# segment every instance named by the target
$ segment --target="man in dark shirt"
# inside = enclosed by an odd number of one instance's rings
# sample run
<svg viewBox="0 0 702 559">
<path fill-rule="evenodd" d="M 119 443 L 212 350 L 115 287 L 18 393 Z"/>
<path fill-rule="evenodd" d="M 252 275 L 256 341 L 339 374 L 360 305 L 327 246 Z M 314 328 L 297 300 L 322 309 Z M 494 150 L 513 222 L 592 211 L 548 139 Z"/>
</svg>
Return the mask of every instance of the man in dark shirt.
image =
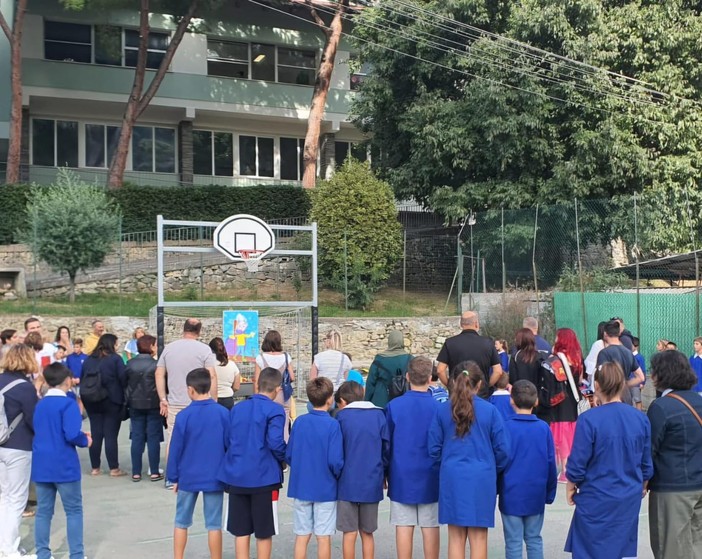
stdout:
<svg viewBox="0 0 702 559">
<path fill-rule="evenodd" d="M 538 334 L 539 330 L 538 320 L 534 317 L 529 316 L 524 318 L 523 323 L 523 328 L 528 328 L 533 332 L 535 339 L 536 350 L 541 353 L 550 354 L 552 350 L 552 345 L 542 337 Z"/>
<path fill-rule="evenodd" d="M 622 345 L 628 349 L 633 352 L 633 336 L 631 332 L 627 330 L 624 323 L 622 319 L 618 317 L 610 318 L 611 321 L 615 321 L 619 323 L 620 328 L 620 332 L 619 337 Z"/>
<path fill-rule="evenodd" d="M 603 339 L 605 346 L 600 352 L 597 357 L 597 368 L 599 369 L 602 364 L 609 362 L 614 362 L 620 365 L 624 373 L 627 387 L 622 394 L 622 400 L 628 403 L 635 403 L 631 400 L 636 398 L 636 390 L 633 395 L 630 389 L 636 389 L 644 382 L 645 378 L 643 373 L 633 353 L 622 344 L 620 338 L 620 323 L 615 320 L 611 320 L 605 324 Z M 640 399 L 640 390 L 639 393 L 638 399 Z"/>
<path fill-rule="evenodd" d="M 462 331 L 459 335 L 447 338 L 442 347 L 437 358 L 438 362 L 437 372 L 442 383 L 448 387 L 450 377 L 452 378 L 454 367 L 464 361 L 473 361 L 478 364 L 485 378 L 484 386 L 479 395 L 485 397 L 489 396 L 492 391 L 492 387 L 502 374 L 500 360 L 493 341 L 489 338 L 479 335 L 479 319 L 478 314 L 472 311 L 467 311 L 461 314 L 460 324 Z"/>
</svg>

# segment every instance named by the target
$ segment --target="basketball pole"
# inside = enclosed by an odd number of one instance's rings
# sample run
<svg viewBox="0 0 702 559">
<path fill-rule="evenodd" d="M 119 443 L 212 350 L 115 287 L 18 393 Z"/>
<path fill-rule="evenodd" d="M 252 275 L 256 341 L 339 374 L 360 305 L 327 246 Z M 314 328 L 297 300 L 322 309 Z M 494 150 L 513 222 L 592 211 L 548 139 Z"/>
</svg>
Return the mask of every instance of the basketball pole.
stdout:
<svg viewBox="0 0 702 559">
<path fill-rule="evenodd" d="M 165 322 L 164 299 L 164 287 L 163 283 L 164 269 L 164 258 L 163 253 L 164 241 L 163 226 L 164 228 L 163 215 L 159 214 L 157 217 L 157 322 L 157 349 L 159 357 L 165 347 Z"/>
</svg>

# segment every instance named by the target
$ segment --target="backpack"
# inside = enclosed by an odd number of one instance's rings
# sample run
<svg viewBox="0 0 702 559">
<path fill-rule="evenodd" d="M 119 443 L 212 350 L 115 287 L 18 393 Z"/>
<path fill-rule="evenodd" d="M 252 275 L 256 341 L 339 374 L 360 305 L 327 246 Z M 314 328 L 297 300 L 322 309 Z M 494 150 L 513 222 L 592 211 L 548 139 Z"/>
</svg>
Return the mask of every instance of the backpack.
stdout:
<svg viewBox="0 0 702 559">
<path fill-rule="evenodd" d="M 13 388 L 19 384 L 27 381 L 22 379 L 18 379 L 12 382 L 11 382 L 0 391 L 0 445 L 4 445 L 9 439 L 11 435 L 23 419 L 23 413 L 21 413 L 13 419 L 12 423 L 8 423 L 5 407 L 5 401 L 4 394 L 8 392 Z"/>
<path fill-rule="evenodd" d="M 281 384 L 283 395 L 284 402 L 285 401 L 289 400 L 293 393 L 293 388 L 288 367 L 288 354 L 284 352 L 285 361 L 284 365 L 278 369 L 282 374 L 282 380 Z M 269 367 L 262 353 L 261 354 L 261 358 L 263 362 L 265 367 Z"/>
<path fill-rule="evenodd" d="M 96 359 L 87 359 L 84 363 L 83 372 L 81 376 L 80 387 L 80 396 L 82 401 L 89 403 L 97 403 L 102 401 L 107 398 L 108 393 L 102 382 L 100 370 L 100 361 Z"/>
<path fill-rule="evenodd" d="M 409 389 L 409 384 L 406 378 L 405 374 L 407 370 L 409 362 L 412 356 L 408 355 L 405 363 L 403 367 L 398 367 L 393 373 L 386 368 L 382 364 L 378 363 L 378 367 L 391 375 L 391 380 L 388 389 L 388 399 L 389 401 L 406 393 Z"/>
<path fill-rule="evenodd" d="M 552 408 L 562 403 L 567 398 L 568 382 L 568 377 L 560 357 L 552 355 L 542 361 L 539 373 L 539 385 L 538 390 L 539 406 L 546 408 Z"/>
</svg>

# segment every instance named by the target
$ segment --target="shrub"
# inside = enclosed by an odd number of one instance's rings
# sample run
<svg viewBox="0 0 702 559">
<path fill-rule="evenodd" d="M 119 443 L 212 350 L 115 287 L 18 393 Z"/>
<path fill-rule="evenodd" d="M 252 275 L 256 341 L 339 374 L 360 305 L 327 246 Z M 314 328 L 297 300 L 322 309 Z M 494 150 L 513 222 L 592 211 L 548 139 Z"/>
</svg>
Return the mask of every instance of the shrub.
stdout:
<svg viewBox="0 0 702 559">
<path fill-rule="evenodd" d="M 583 287 L 584 291 L 597 292 L 619 290 L 633 286 L 632 280 L 625 274 L 601 267 L 597 267 L 587 270 L 583 270 Z M 577 267 L 565 267 L 562 272 L 557 283 L 556 290 L 568 292 L 579 292 L 581 289 L 579 273 Z"/>
<path fill-rule="evenodd" d="M 337 173 L 329 181 L 324 181 L 313 191 L 311 219 L 318 223 L 319 247 L 319 266 L 320 276 L 334 287 L 343 289 L 348 275 L 349 305 L 354 308 L 367 308 L 372 300 L 373 293 L 387 280 L 402 252 L 401 226 L 397 219 L 397 212 L 392 191 L 387 183 L 376 178 L 368 165 L 349 158 Z"/>
<path fill-rule="evenodd" d="M 0 203 L 2 218 L 0 221 L 0 244 L 9 244 L 17 242 L 16 232 L 24 226 L 27 218 L 26 210 L 27 204 L 31 197 L 34 187 L 27 185 L 4 185 L 0 187 Z"/>
</svg>

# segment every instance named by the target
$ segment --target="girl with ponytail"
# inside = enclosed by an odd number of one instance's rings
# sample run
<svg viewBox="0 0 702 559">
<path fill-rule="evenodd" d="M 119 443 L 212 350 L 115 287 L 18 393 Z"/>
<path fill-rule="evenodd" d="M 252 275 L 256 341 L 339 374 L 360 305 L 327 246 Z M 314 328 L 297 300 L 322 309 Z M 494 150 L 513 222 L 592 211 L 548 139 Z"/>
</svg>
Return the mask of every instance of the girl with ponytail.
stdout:
<svg viewBox="0 0 702 559">
<path fill-rule="evenodd" d="M 439 405 L 430 430 L 428 439 L 429 453 L 440 464 L 439 523 L 448 525 L 448 559 L 465 558 L 466 541 L 470 541 L 470 559 L 487 559 L 487 529 L 493 527 L 496 501 L 497 476 L 508 464 L 508 449 L 501 416 L 496 407 L 476 395 L 484 381 L 484 375 L 475 362 L 468 361 L 459 364 L 453 371 L 449 401 Z"/>
</svg>

